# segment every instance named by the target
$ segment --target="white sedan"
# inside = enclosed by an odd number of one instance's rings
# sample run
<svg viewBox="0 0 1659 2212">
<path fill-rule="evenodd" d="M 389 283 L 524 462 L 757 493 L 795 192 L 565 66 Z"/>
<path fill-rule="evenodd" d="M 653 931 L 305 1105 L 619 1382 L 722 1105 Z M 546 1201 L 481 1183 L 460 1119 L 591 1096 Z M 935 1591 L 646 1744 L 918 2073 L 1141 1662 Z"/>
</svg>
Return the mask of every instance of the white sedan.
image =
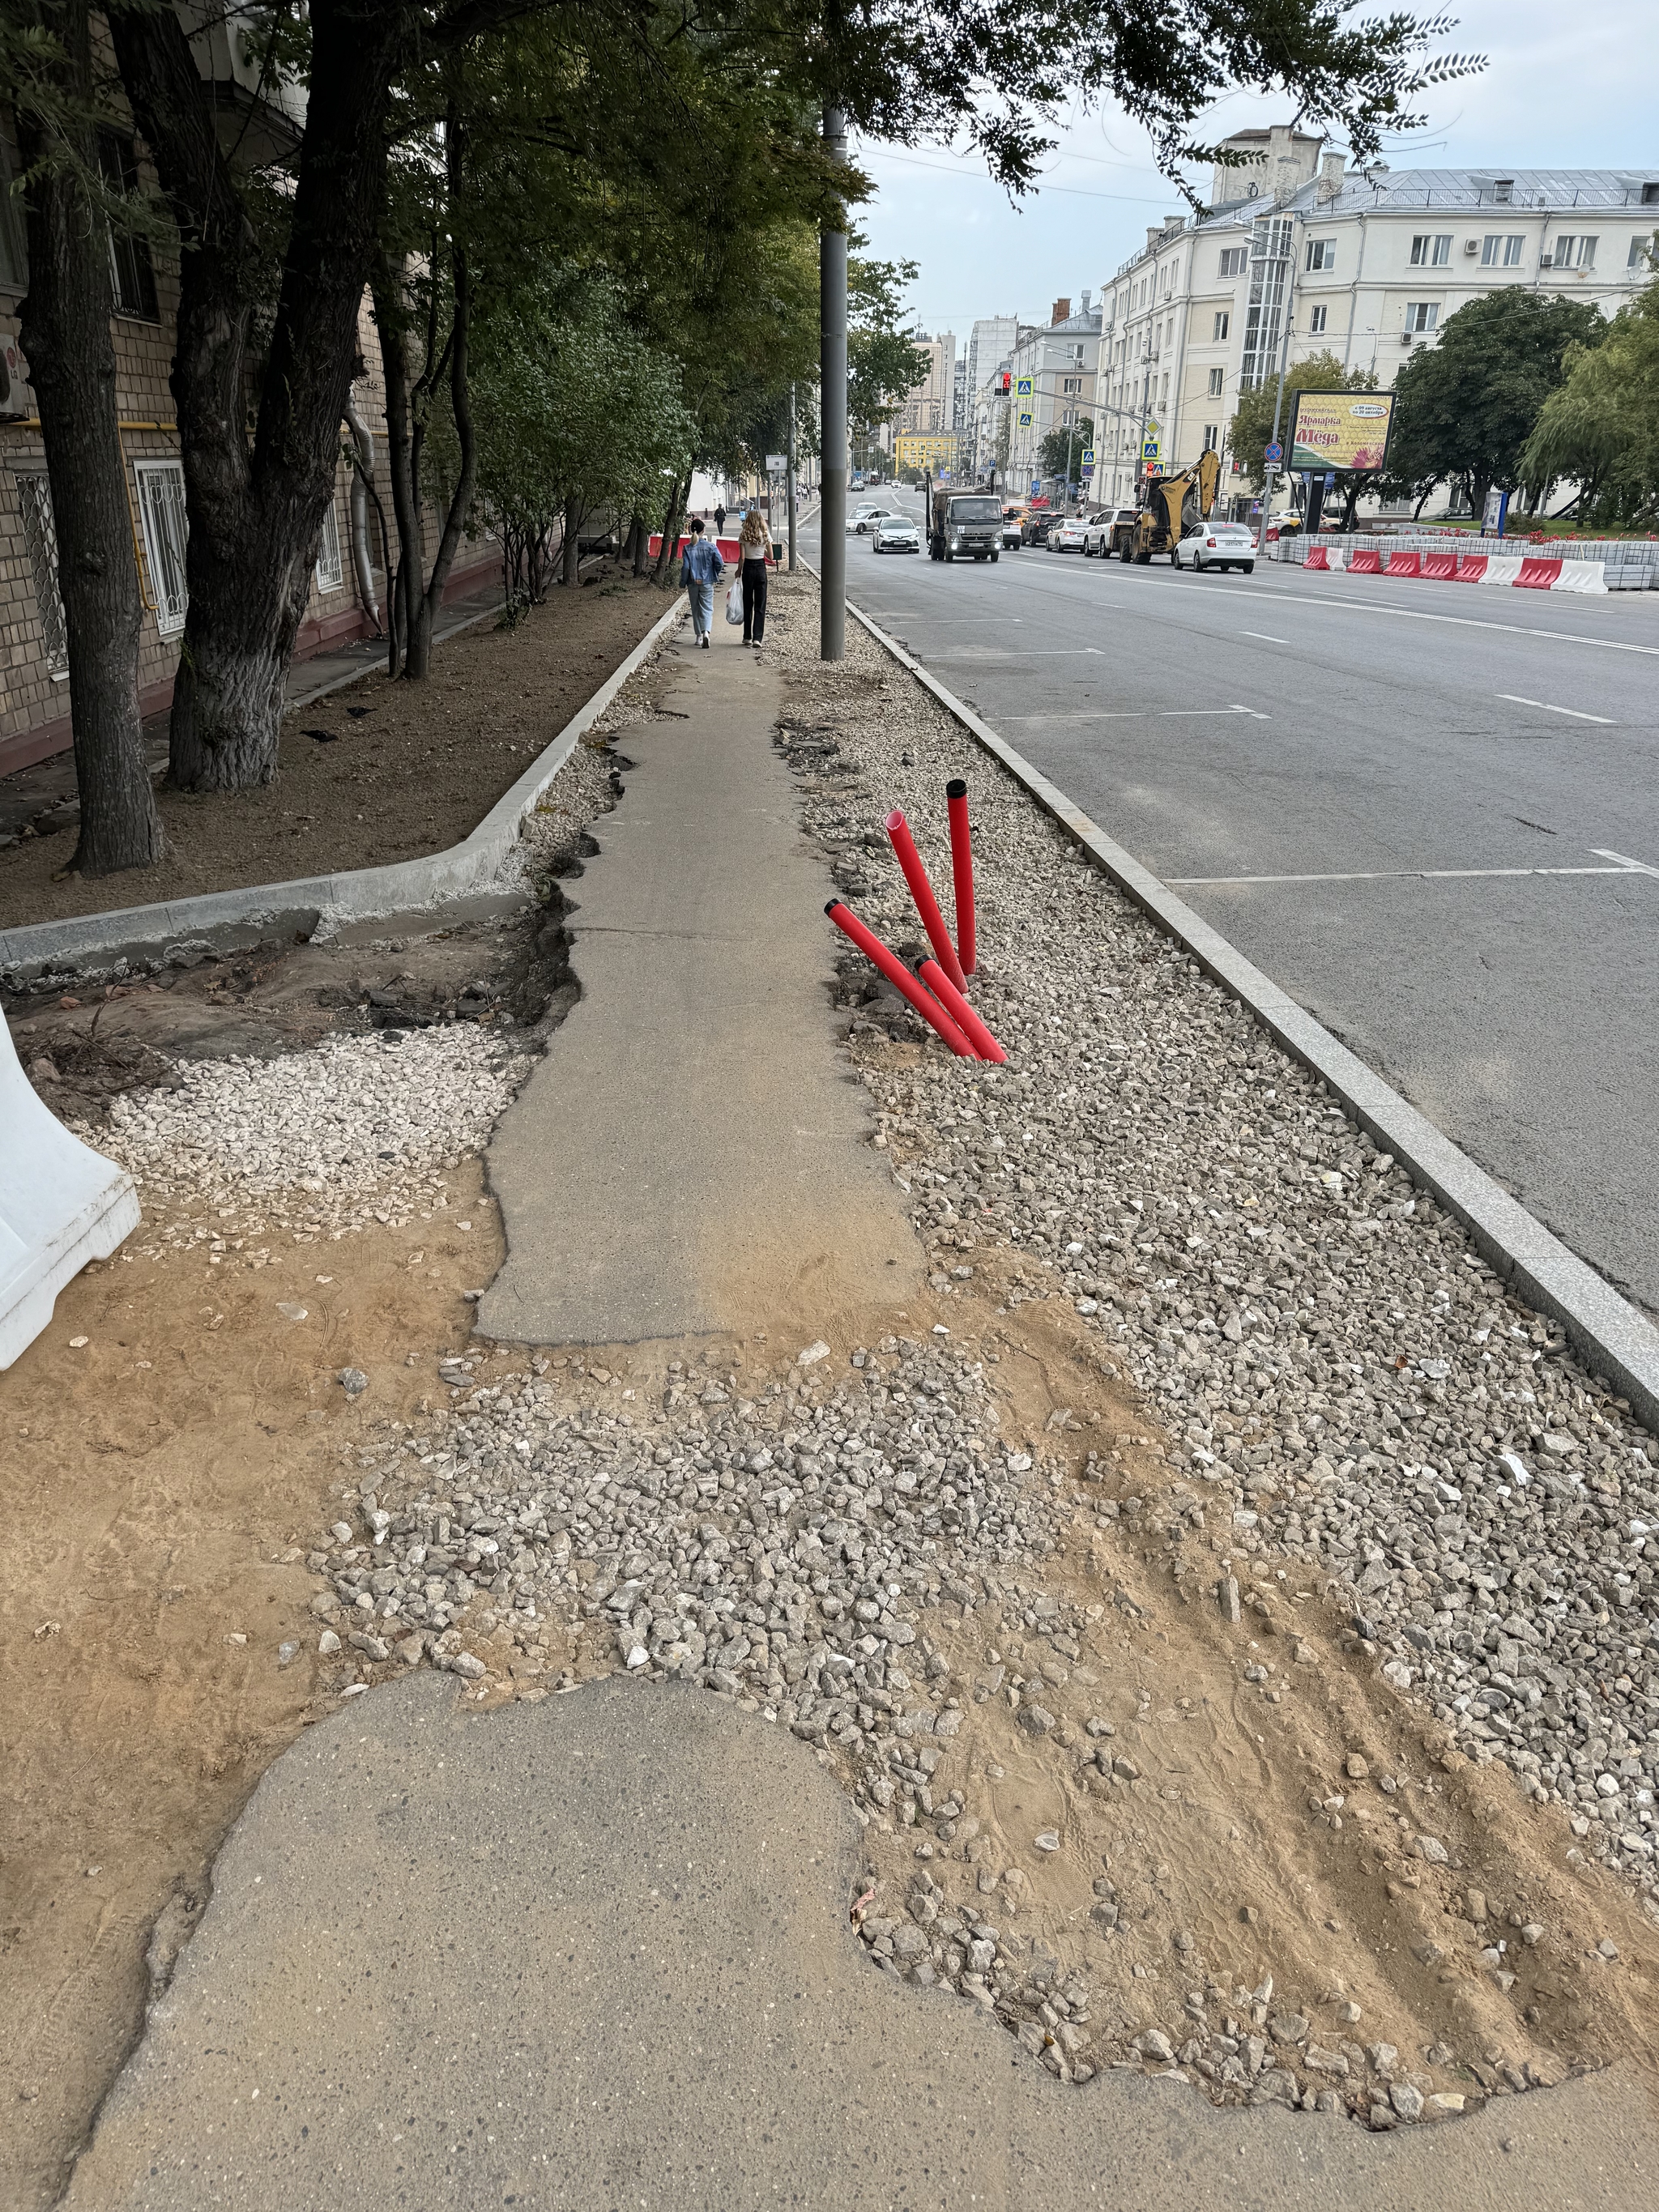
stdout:
<svg viewBox="0 0 1659 2212">
<path fill-rule="evenodd" d="M 1069 517 L 1050 525 L 1046 541 L 1049 550 L 1060 553 L 1073 551 L 1082 553 L 1086 550 L 1087 526 L 1082 517 Z"/>
<path fill-rule="evenodd" d="M 902 515 L 891 514 L 882 517 L 871 532 L 873 553 L 920 553 L 921 550 L 921 534 L 915 524 Z"/>
<path fill-rule="evenodd" d="M 847 534 L 868 535 L 884 521 L 890 519 L 902 520 L 905 519 L 898 510 L 885 505 L 866 504 L 854 508 L 848 519 Z"/>
<path fill-rule="evenodd" d="M 1237 568 L 1248 574 L 1253 572 L 1255 556 L 1255 538 L 1249 526 L 1241 523 L 1213 523 L 1194 526 L 1177 543 L 1174 554 L 1175 565 L 1199 570 Z"/>
</svg>

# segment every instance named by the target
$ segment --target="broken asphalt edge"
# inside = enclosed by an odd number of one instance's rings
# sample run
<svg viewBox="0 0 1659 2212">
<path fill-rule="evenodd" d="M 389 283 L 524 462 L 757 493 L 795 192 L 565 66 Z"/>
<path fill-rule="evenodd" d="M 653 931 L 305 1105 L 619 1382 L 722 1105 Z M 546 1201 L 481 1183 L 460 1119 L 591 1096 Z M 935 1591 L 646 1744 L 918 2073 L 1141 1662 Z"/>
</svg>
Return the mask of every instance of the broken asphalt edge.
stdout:
<svg viewBox="0 0 1659 2212">
<path fill-rule="evenodd" d="M 1559 1321 L 1585 1363 L 1613 1386 L 1650 1432 L 1659 1433 L 1659 1330 L 1427 1119 L 1137 860 L 849 599 L 847 610 L 878 645 L 908 671 L 1164 933 L 1181 945 L 1208 975 L 1249 1010 L 1289 1053 L 1317 1077 L 1381 1150 L 1392 1153 L 1468 1231 L 1477 1250 L 1510 1288 L 1533 1307 Z"/>
<path fill-rule="evenodd" d="M 521 827 L 585 733 L 686 612 L 684 596 L 678 592 L 662 616 L 466 838 L 441 852 L 404 862 L 222 892 L 0 931 L 0 984 L 17 989 L 46 975 L 97 975 L 125 963 L 167 961 L 189 950 L 220 951 L 287 934 L 325 939 L 357 923 L 377 922 L 386 929 L 453 905 L 457 920 L 465 918 L 465 905 L 500 897 L 501 872 L 518 842 Z"/>
</svg>

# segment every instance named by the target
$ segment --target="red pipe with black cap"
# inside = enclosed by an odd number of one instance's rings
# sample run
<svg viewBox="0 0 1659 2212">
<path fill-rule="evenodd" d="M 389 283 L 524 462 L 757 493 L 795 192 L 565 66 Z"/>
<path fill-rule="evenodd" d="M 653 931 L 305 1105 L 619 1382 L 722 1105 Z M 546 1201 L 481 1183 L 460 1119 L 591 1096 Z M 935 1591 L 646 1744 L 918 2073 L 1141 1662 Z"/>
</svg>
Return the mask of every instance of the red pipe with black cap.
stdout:
<svg viewBox="0 0 1659 2212">
<path fill-rule="evenodd" d="M 858 948 L 934 1030 L 957 1056 L 972 1059 L 977 1056 L 956 1022 L 942 1008 L 891 951 L 839 899 L 827 902 L 824 912 L 836 926 Z"/>
<path fill-rule="evenodd" d="M 957 955 L 963 979 L 972 976 L 976 968 L 975 916 L 970 832 L 966 779 L 952 778 L 947 784 L 947 806 L 952 865 Z"/>
</svg>

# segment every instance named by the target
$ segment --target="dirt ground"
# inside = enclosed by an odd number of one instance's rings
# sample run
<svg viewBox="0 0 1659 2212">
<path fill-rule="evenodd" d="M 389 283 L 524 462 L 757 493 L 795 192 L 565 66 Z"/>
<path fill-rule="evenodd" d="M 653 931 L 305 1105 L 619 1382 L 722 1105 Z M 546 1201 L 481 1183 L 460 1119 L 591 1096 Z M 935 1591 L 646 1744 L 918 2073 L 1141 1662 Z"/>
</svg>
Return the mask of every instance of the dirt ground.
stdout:
<svg viewBox="0 0 1659 2212">
<path fill-rule="evenodd" d="M 283 722 L 277 781 L 256 792 L 201 797 L 162 789 L 157 795 L 170 850 L 158 866 L 91 880 L 64 873 L 73 852 L 76 814 L 52 817 L 64 824 L 50 836 L 28 835 L 0 853 L 0 928 L 400 860 L 447 848 L 465 836 L 665 611 L 668 595 L 609 562 L 574 592 L 556 591 L 512 632 L 483 623 L 441 643 L 425 685 L 391 684 L 379 672 L 292 714 Z"/>
</svg>

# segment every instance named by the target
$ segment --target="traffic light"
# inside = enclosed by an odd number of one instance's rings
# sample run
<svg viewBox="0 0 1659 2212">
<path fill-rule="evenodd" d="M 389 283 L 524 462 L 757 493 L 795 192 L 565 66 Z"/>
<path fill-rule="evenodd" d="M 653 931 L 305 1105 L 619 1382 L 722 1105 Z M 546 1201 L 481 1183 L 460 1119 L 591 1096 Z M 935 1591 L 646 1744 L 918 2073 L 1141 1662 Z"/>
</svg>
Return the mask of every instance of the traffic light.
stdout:
<svg viewBox="0 0 1659 2212">
<path fill-rule="evenodd" d="M 1012 391 L 1012 373 L 1008 371 L 1003 371 L 1000 377 L 1000 390 L 1005 395 Z"/>
</svg>

